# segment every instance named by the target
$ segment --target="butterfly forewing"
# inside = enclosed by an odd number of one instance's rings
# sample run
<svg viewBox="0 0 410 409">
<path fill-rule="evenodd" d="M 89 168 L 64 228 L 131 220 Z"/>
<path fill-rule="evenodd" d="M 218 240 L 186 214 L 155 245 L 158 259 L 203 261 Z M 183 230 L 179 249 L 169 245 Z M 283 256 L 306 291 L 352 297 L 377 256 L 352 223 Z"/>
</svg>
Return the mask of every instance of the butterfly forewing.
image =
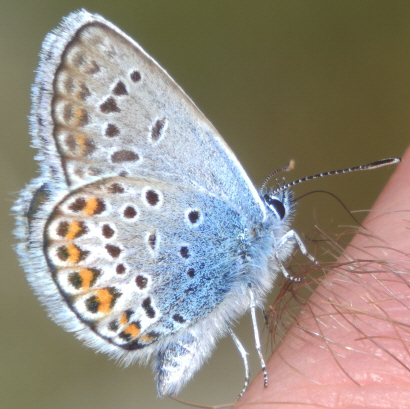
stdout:
<svg viewBox="0 0 410 409">
<path fill-rule="evenodd" d="M 245 207 L 263 219 L 263 212 L 258 194 L 234 156 L 213 127 L 163 69 L 156 64 L 137 44 L 99 16 L 84 16 L 83 20 L 67 40 L 67 45 L 62 53 L 53 82 L 47 85 L 48 77 L 39 77 L 41 87 L 50 86 L 52 93 L 51 109 L 53 141 L 56 145 L 67 185 L 71 188 L 109 176 L 119 175 L 152 177 L 186 186 L 197 186 L 218 195 L 239 209 Z M 44 66 L 50 63 L 44 58 L 42 62 Z M 61 33 L 66 33 L 64 25 L 60 29 Z M 235 191 L 241 193 L 235 198 Z"/>
</svg>

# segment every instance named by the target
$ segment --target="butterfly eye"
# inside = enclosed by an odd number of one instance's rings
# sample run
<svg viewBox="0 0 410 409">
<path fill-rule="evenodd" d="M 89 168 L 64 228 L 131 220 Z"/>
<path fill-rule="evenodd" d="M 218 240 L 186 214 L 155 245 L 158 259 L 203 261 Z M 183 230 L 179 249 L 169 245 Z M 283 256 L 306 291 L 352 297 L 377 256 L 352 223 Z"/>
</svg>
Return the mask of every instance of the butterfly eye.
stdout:
<svg viewBox="0 0 410 409">
<path fill-rule="evenodd" d="M 284 220 L 282 219 L 284 218 L 286 213 L 285 208 L 282 202 L 279 200 L 266 194 L 264 197 L 265 204 L 275 213 L 280 220 Z"/>
</svg>

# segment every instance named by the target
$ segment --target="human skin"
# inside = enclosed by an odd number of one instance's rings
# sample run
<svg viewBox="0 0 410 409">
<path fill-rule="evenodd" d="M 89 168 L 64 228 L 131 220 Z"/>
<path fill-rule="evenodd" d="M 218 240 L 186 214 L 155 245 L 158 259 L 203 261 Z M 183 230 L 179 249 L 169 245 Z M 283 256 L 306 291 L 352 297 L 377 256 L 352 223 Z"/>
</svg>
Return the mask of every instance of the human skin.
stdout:
<svg viewBox="0 0 410 409">
<path fill-rule="evenodd" d="M 410 148 L 403 154 L 403 162 L 398 165 L 395 172 L 377 200 L 363 225 L 367 230 L 361 228 L 339 260 L 339 266 L 327 274 L 297 318 L 297 324 L 288 332 L 267 363 L 269 385 L 264 389 L 262 374 L 258 375 L 235 407 L 256 409 L 269 407 L 293 409 L 339 408 L 348 409 L 371 408 L 410 408 L 410 199 Z"/>
</svg>

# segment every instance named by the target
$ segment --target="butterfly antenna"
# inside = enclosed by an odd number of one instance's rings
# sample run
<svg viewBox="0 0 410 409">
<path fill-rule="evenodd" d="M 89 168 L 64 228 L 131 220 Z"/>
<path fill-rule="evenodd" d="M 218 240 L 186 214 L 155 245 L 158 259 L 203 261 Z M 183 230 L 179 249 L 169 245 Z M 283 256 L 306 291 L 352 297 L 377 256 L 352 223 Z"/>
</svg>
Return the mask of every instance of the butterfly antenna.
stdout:
<svg viewBox="0 0 410 409">
<path fill-rule="evenodd" d="M 263 195 L 266 186 L 269 180 L 275 175 L 282 172 L 286 172 L 290 171 L 294 169 L 295 162 L 294 160 L 290 160 L 290 162 L 286 165 L 285 166 L 274 171 L 270 174 L 268 176 L 264 181 L 260 189 L 261 194 Z"/>
<path fill-rule="evenodd" d="M 401 162 L 401 158 L 388 158 L 367 164 L 349 168 L 339 170 L 335 170 L 305 177 L 295 181 L 289 183 L 275 189 L 272 193 L 272 195 L 276 195 L 279 192 L 287 189 L 297 184 L 310 180 L 323 177 L 332 175 L 349 173 L 357 171 L 371 170 L 395 164 Z M 269 178 L 274 174 L 278 172 L 278 170 L 270 175 L 265 181 L 263 187 Z"/>
</svg>

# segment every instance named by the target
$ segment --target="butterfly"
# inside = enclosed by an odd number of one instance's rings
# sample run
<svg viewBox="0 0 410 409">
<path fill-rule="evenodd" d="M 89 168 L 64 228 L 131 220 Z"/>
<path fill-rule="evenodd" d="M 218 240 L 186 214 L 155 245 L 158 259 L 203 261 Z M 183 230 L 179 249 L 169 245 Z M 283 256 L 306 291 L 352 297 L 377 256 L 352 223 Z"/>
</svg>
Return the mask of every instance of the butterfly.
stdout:
<svg viewBox="0 0 410 409">
<path fill-rule="evenodd" d="M 75 335 L 87 345 L 127 364 L 152 360 L 159 396 L 176 395 L 208 358 L 218 338 L 229 332 L 240 352 L 245 366 L 245 390 L 250 380 L 246 352 L 232 329 L 232 322 L 249 310 L 252 315 L 256 346 L 267 383 L 266 369 L 261 352 L 256 320 L 256 309 L 261 306 L 279 273 L 289 277 L 285 265 L 296 245 L 312 260 L 296 232 L 290 228 L 295 206 L 290 184 L 273 190 L 257 190 L 232 152 L 217 131 L 176 83 L 136 42 L 101 16 L 81 10 L 69 15 L 45 38 L 40 55 L 40 62 L 32 94 L 31 133 L 41 172 L 21 193 L 14 207 L 17 221 L 18 252 L 29 282 L 54 321 Z"/>
</svg>

